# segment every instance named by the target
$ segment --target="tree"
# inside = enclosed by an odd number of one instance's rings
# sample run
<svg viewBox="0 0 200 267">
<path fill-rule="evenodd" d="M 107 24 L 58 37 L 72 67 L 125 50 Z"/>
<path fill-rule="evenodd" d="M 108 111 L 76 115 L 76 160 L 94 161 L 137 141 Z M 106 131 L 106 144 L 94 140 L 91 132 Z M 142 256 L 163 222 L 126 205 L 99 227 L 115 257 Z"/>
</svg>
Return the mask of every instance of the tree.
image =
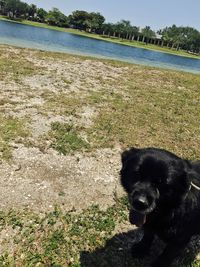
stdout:
<svg viewBox="0 0 200 267">
<path fill-rule="evenodd" d="M 77 10 L 71 13 L 73 14 L 69 16 L 69 24 L 73 27 L 77 29 L 84 30 L 85 30 L 91 25 L 88 25 L 88 21 L 90 21 L 90 14 L 88 12 L 84 11 L 81 11 Z"/>
<path fill-rule="evenodd" d="M 146 44 L 148 44 L 148 43 L 151 38 L 155 38 L 156 36 L 155 32 L 152 30 L 151 30 L 150 26 L 145 26 L 147 27 L 143 28 L 141 32 L 145 40 Z"/>
<path fill-rule="evenodd" d="M 29 5 L 26 3 L 19 1 L 16 12 L 16 17 L 24 18 L 26 19 L 28 17 Z"/>
<path fill-rule="evenodd" d="M 131 36 L 130 36 L 132 40 L 136 37 L 134 36 L 139 36 L 140 35 L 139 30 L 139 28 L 135 26 L 132 26 L 131 29 Z M 130 39 L 130 38 L 129 37 L 129 39 Z"/>
<path fill-rule="evenodd" d="M 6 1 L 4 0 L 0 0 L 0 14 L 5 15 L 5 11 Z"/>
<path fill-rule="evenodd" d="M 168 32 L 168 27 L 164 28 L 164 29 L 159 31 L 159 35 L 160 33 L 162 35 L 162 39 L 163 41 L 167 46 L 168 48 L 169 46 L 172 42 L 173 40 L 169 31 Z"/>
<path fill-rule="evenodd" d="M 103 35 L 108 35 L 108 36 L 116 34 L 115 33 L 115 26 L 114 28 L 115 25 L 111 23 L 104 23 L 102 26 L 102 31 Z"/>
<path fill-rule="evenodd" d="M 183 37 L 184 37 L 181 26 L 180 28 L 175 25 L 170 26 L 172 27 L 167 27 L 165 28 L 161 31 L 162 37 L 163 40 L 167 42 L 167 46 L 171 45 L 171 48 L 177 47 L 175 48 L 178 50 L 180 45 L 183 41 Z"/>
<path fill-rule="evenodd" d="M 95 13 L 96 12 L 92 12 L 91 14 L 90 12 L 90 17 L 88 21 L 88 25 L 90 26 L 89 29 L 90 27 L 90 31 L 100 31 L 102 28 L 103 22 L 104 24 L 105 19 L 99 12 Z"/>
<path fill-rule="evenodd" d="M 121 38 L 125 38 L 131 40 L 132 40 L 137 36 L 139 35 L 139 28 L 131 25 L 130 21 L 125 20 L 121 20 L 121 21 L 114 24 L 110 23 L 104 23 L 102 26 L 101 32 L 103 32 L 103 34 L 106 34 L 110 36 Z"/>
<path fill-rule="evenodd" d="M 37 9 L 37 16 L 39 21 L 41 22 L 45 22 L 45 20 L 48 14 L 49 13 L 42 8 L 38 8 L 40 9 Z"/>
<path fill-rule="evenodd" d="M 132 27 L 130 21 L 124 20 L 119 21 L 121 22 L 117 22 L 115 28 L 119 38 L 121 37 L 124 38 L 128 39 L 128 36 L 131 32 Z"/>
<path fill-rule="evenodd" d="M 181 27 L 177 27 L 176 25 L 172 25 L 172 27 L 170 29 L 172 40 L 172 48 L 176 47 L 178 51 L 179 47 L 179 46 L 182 41 L 183 33 L 182 35 Z"/>
<path fill-rule="evenodd" d="M 29 12 L 28 10 L 29 16 L 30 17 L 28 18 L 33 19 L 37 17 L 37 6 L 33 4 L 32 3 L 29 7 Z"/>
<path fill-rule="evenodd" d="M 28 14 L 29 8 L 30 6 L 26 3 L 19 0 L 5 0 L 3 4 L 3 14 L 8 16 L 10 18 L 26 18 Z"/>
<path fill-rule="evenodd" d="M 18 0 L 6 0 L 5 3 L 5 12 L 6 12 L 8 17 L 11 18 L 15 18 L 19 16 L 19 11 L 20 1 Z"/>
<path fill-rule="evenodd" d="M 200 35 L 199 31 L 193 28 L 189 27 L 178 27 L 175 25 L 170 26 L 172 27 L 167 27 L 162 30 L 160 30 L 161 35 L 162 33 L 162 38 L 167 44 L 167 46 L 171 45 L 172 48 L 176 47 L 177 51 L 180 48 L 190 51 L 194 52 L 199 53 L 200 49 Z"/>
<path fill-rule="evenodd" d="M 51 25 L 55 25 L 61 27 L 68 27 L 68 25 L 69 25 L 67 16 L 64 15 L 59 9 L 55 8 L 54 8 L 46 15 L 46 19 L 47 23 Z"/>
<path fill-rule="evenodd" d="M 197 53 L 199 53 L 200 49 L 200 32 L 197 30 L 193 28 L 189 27 L 183 27 L 181 28 L 182 34 L 183 35 L 181 47 L 186 50 L 191 51 Z"/>
</svg>

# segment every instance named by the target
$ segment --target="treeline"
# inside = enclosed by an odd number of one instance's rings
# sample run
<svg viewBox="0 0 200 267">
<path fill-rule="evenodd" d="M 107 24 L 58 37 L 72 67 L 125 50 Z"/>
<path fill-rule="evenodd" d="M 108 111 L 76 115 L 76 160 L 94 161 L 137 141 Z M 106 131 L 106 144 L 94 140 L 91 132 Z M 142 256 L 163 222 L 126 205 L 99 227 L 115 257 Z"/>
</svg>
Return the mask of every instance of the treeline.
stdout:
<svg viewBox="0 0 200 267">
<path fill-rule="evenodd" d="M 50 25 L 54 25 L 60 27 L 73 28 L 114 38 L 120 38 L 132 41 L 140 41 L 147 44 L 150 43 L 168 47 L 176 50 L 182 49 L 192 53 L 200 53 L 200 32 L 192 27 L 178 27 L 175 25 L 160 30 L 156 33 L 148 26 L 142 29 L 138 27 L 131 25 L 130 21 L 125 20 L 115 23 L 105 23 L 105 18 L 99 12 L 90 12 L 76 10 L 67 16 L 58 9 L 54 8 L 48 12 L 42 8 L 38 8 L 35 4 L 30 5 L 19 0 L 0 0 L 0 14 L 6 16 L 11 19 L 25 19 L 49 24 Z"/>
</svg>

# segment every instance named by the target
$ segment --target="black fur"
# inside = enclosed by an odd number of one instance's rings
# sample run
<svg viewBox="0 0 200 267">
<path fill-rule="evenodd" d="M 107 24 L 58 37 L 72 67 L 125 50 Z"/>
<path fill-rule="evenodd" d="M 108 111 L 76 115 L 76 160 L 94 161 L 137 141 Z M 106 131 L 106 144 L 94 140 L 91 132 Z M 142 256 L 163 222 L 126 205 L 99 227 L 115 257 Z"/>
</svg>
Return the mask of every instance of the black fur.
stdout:
<svg viewBox="0 0 200 267">
<path fill-rule="evenodd" d="M 138 217 L 138 223 L 143 224 L 144 236 L 142 240 L 137 244 L 133 245 L 132 251 L 133 257 L 143 257 L 149 250 L 155 234 L 166 243 L 165 249 L 152 265 L 154 267 L 169 267 L 172 263 L 180 254 L 187 245 L 193 235 L 200 234 L 200 191 L 190 184 L 192 182 L 200 187 L 200 163 L 195 163 L 181 158 L 165 150 L 154 148 L 148 148 L 140 149 L 133 148 L 122 153 L 121 183 L 128 194 L 131 206 L 130 215 L 130 221 L 134 224 L 134 216 Z"/>
</svg>

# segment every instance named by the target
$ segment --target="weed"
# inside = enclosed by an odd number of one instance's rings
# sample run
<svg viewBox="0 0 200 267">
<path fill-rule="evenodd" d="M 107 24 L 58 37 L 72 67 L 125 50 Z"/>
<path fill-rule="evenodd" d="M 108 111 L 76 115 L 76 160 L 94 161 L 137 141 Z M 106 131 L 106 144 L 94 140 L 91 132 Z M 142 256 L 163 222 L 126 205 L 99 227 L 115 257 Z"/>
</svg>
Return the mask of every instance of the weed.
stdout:
<svg viewBox="0 0 200 267">
<path fill-rule="evenodd" d="M 51 145 L 51 146 L 59 152 L 65 155 L 70 152 L 83 149 L 88 147 L 88 143 L 85 141 L 79 136 L 78 135 L 73 125 L 57 122 L 51 124 L 51 133 L 49 134 L 53 139 L 54 140 Z"/>
</svg>

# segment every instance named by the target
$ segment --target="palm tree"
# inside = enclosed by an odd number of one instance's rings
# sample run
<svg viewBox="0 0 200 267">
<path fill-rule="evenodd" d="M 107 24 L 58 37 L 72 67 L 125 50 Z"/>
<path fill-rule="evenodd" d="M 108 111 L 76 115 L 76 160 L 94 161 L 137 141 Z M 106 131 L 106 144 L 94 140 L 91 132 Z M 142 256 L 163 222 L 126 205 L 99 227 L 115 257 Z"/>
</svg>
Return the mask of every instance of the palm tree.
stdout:
<svg viewBox="0 0 200 267">
<path fill-rule="evenodd" d="M 131 34 L 132 30 L 132 26 L 130 22 L 131 21 L 123 20 L 122 20 L 116 24 L 116 31 L 118 34 L 119 39 L 120 37 L 124 38 L 129 39 L 129 35 Z"/>
<path fill-rule="evenodd" d="M 5 15 L 5 0 L 0 0 L 0 14 Z"/>
<path fill-rule="evenodd" d="M 146 44 L 148 44 L 148 43 L 151 38 L 155 38 L 156 36 L 155 32 L 152 30 L 151 30 L 150 26 L 146 26 L 143 30 L 142 28 L 143 41 L 146 40 Z"/>
<path fill-rule="evenodd" d="M 32 3 L 29 7 L 29 11 L 28 11 L 30 19 L 32 20 L 33 19 L 36 17 L 37 17 L 37 6 L 33 4 Z"/>
<path fill-rule="evenodd" d="M 114 24 L 110 23 L 104 23 L 102 26 L 103 35 L 107 35 L 110 36 L 112 32 L 113 34 L 114 32 Z"/>
</svg>

